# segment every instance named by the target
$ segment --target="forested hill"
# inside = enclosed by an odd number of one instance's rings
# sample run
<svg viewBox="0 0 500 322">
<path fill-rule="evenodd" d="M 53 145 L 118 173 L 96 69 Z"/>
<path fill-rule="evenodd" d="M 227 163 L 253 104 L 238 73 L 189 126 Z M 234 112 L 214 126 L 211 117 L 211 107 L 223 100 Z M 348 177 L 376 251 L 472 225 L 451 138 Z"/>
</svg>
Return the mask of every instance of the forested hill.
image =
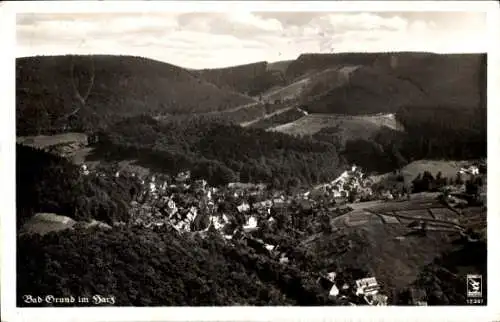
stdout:
<svg viewBox="0 0 500 322">
<path fill-rule="evenodd" d="M 74 128 L 104 125 L 110 120 L 114 121 L 118 117 L 132 116 L 144 113 L 150 114 L 167 113 L 190 113 L 222 110 L 253 102 L 249 97 L 226 89 L 222 89 L 200 78 L 195 74 L 177 66 L 145 58 L 125 56 L 93 55 L 91 56 L 43 56 L 20 58 L 16 59 L 16 96 L 17 100 L 16 117 L 18 135 L 46 133 L 52 128 L 59 129 L 65 125 L 70 125 Z"/>
<path fill-rule="evenodd" d="M 250 247 L 238 242 L 233 247 L 216 234 L 203 239 L 197 236 L 179 235 L 163 227 L 154 231 L 147 229 L 115 229 L 108 231 L 67 231 L 49 234 L 42 237 L 21 237 L 18 241 L 18 271 L 17 294 L 30 294 L 35 290 L 41 294 L 56 294 L 61 297 L 77 294 L 91 298 L 96 294 L 114 296 L 115 303 L 104 303 L 99 306 L 192 306 L 285 305 L 315 306 L 336 305 L 337 300 L 329 298 L 316 282 L 316 276 L 309 272 L 302 271 L 292 266 L 283 265 L 267 256 L 260 255 Z M 26 305 L 19 295 L 18 306 Z M 44 302 L 38 306 L 48 306 Z M 74 306 L 81 306 L 75 301 Z"/>
<path fill-rule="evenodd" d="M 139 183 L 135 178 L 123 176 L 117 178 L 113 176 L 107 177 L 98 177 L 82 176 L 78 167 L 71 163 L 65 158 L 48 153 L 44 151 L 17 144 L 16 149 L 16 181 L 17 223 L 19 227 L 35 213 L 45 212 L 68 216 L 76 220 L 87 220 L 96 219 L 110 224 L 117 221 L 128 221 L 128 204 L 139 190 Z"/>
<path fill-rule="evenodd" d="M 402 106 L 415 105 L 426 107 L 441 106 L 454 106 L 457 110 L 485 107 L 487 54 L 440 54 L 425 52 L 380 52 L 376 53 L 333 53 L 323 54 L 313 53 L 300 55 L 297 59 L 271 64 L 264 62 L 224 68 L 199 71 L 201 77 L 219 86 L 255 96 L 290 85 L 297 93 L 290 93 L 289 87 L 287 96 L 295 96 L 309 113 L 371 114 L 378 113 L 396 113 Z M 276 69 L 276 64 L 282 64 Z"/>
<path fill-rule="evenodd" d="M 347 114 L 396 113 L 402 106 L 415 105 L 426 107 L 453 106 L 457 109 L 485 108 L 487 59 L 485 54 L 445 54 L 423 53 L 386 53 L 358 54 L 346 54 L 302 55 L 287 68 L 287 77 L 295 77 L 320 70 L 331 70 L 316 82 L 314 75 L 310 76 L 311 83 L 301 96 L 302 103 L 309 113 L 342 113 Z"/>
<path fill-rule="evenodd" d="M 179 121 L 174 118 L 168 121 L 160 122 L 146 116 L 141 116 L 119 122 L 101 133 L 96 153 L 102 156 L 119 160 L 124 159 L 138 159 L 148 167 L 175 173 L 191 168 L 194 175 L 204 178 L 212 184 L 223 184 L 236 181 L 273 183 L 279 186 L 316 183 L 333 179 L 342 171 L 343 163 L 336 150 L 332 144 L 305 138 L 301 139 L 278 133 L 269 132 L 259 129 L 245 129 L 235 125 L 227 125 L 193 119 Z"/>
<path fill-rule="evenodd" d="M 278 70 L 269 68 L 269 64 L 266 62 L 257 62 L 259 63 L 248 64 L 225 68 L 215 69 L 206 69 L 198 71 L 202 78 L 222 88 L 226 88 L 232 90 L 254 96 L 258 95 L 275 86 L 284 85 L 285 81 L 284 74 Z"/>
</svg>

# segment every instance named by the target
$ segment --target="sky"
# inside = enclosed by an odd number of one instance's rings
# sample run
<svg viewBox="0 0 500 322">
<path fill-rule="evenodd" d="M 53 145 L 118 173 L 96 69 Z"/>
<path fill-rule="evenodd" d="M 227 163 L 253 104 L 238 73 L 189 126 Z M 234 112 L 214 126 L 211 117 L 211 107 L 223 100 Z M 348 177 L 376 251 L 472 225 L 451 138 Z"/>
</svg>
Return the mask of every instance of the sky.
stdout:
<svg viewBox="0 0 500 322">
<path fill-rule="evenodd" d="M 478 12 L 265 12 L 234 11 L 230 12 L 205 12 L 137 13 L 80 13 L 74 14 L 57 13 L 26 13 L 17 15 L 16 34 L 17 41 L 16 52 L 17 57 L 41 55 L 82 54 L 120 54 L 146 57 L 193 69 L 224 67 L 262 61 L 274 61 L 294 59 L 303 53 L 402 51 L 424 51 L 442 53 L 487 52 L 486 14 Z"/>
</svg>

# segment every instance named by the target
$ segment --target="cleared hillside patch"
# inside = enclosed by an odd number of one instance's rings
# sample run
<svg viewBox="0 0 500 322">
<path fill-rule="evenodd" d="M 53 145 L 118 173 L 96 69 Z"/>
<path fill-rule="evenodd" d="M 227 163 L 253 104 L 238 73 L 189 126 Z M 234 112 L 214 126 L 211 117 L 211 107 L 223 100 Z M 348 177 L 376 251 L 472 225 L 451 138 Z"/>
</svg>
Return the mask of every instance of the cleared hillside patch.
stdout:
<svg viewBox="0 0 500 322">
<path fill-rule="evenodd" d="M 277 126 L 270 130 L 292 135 L 301 136 L 306 136 L 318 134 L 323 130 L 322 134 L 339 137 L 344 144 L 347 140 L 362 139 L 368 140 L 377 133 L 380 128 L 385 127 L 402 131 L 402 126 L 396 120 L 393 115 L 375 115 L 353 116 L 326 114 L 310 114 L 293 122 Z"/>
<path fill-rule="evenodd" d="M 434 177 L 440 172 L 441 172 L 443 178 L 455 179 L 458 171 L 464 166 L 470 162 L 466 161 L 457 161 L 435 160 L 418 160 L 410 163 L 402 168 L 398 174 L 398 175 L 402 175 L 406 184 L 410 184 L 419 174 L 422 174 L 426 171 L 430 172 Z M 373 176 L 371 177 L 374 182 L 380 182 L 384 181 L 389 180 L 394 177 L 394 173 L 385 173 L 385 174 Z"/>
<path fill-rule="evenodd" d="M 80 143 L 87 143 L 87 135 L 84 133 L 71 132 L 67 133 L 52 135 L 45 135 L 33 136 L 17 137 L 16 142 L 21 144 L 30 146 L 38 148 L 46 148 L 50 146 L 61 144 Z"/>
<path fill-rule="evenodd" d="M 432 262 L 443 253 L 456 247 L 453 242 L 458 239 L 463 228 L 457 225 L 460 215 L 439 204 L 432 195 L 414 200 L 406 201 L 376 202 L 369 202 L 357 203 L 351 205 L 355 210 L 332 219 L 332 225 L 336 232 L 332 234 L 323 234 L 313 240 L 303 243 L 302 247 L 316 251 L 317 258 L 323 258 L 337 269 L 344 269 L 348 267 L 361 268 L 377 278 L 386 293 L 391 295 L 393 291 L 407 287 L 418 277 L 425 265 Z M 466 208 L 472 210 L 471 220 L 460 220 L 481 229 L 485 227 L 486 223 L 478 218 L 486 218 L 486 212 L 480 209 Z M 414 229 L 407 226 L 422 219 L 428 223 L 427 235 L 416 234 Z M 338 244 L 345 236 L 349 236 L 349 247 L 350 251 L 346 252 Z M 439 219 L 435 219 L 430 215 L 429 210 L 438 215 Z"/>
<path fill-rule="evenodd" d="M 250 125 L 246 125 L 252 128 L 256 128 L 267 129 L 279 126 L 280 125 L 296 121 L 297 120 L 304 116 L 304 113 L 294 108 L 281 113 L 272 115 L 273 116 L 265 117 L 261 118 L 256 121 L 254 120 Z"/>
</svg>

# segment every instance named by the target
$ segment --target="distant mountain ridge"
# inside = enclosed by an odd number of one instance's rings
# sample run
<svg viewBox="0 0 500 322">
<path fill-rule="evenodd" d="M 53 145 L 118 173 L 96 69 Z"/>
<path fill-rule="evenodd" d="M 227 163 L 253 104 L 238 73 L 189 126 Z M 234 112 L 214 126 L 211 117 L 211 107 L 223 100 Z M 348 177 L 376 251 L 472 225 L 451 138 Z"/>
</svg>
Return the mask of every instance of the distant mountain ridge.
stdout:
<svg viewBox="0 0 500 322">
<path fill-rule="evenodd" d="M 385 53 L 333 53 L 329 54 L 313 53 L 302 54 L 295 60 L 271 63 L 261 62 L 225 68 L 205 70 L 199 74 L 210 82 L 238 91 L 242 88 L 257 83 L 261 86 L 259 96 L 301 82 L 308 82 L 307 86 L 296 86 L 302 89 L 296 96 L 300 103 L 308 106 L 308 111 L 314 113 L 342 113 L 353 114 L 376 113 L 393 113 L 405 105 L 455 105 L 459 108 L 472 108 L 484 105 L 486 78 L 487 58 L 486 54 L 439 54 L 427 52 L 387 52 Z M 281 73 L 281 78 L 271 77 L 269 71 L 273 67 Z M 258 94 L 257 89 L 252 95 Z"/>
<path fill-rule="evenodd" d="M 225 111 L 243 107 L 237 113 L 249 115 L 242 118 L 232 114 L 231 119 L 242 119 L 247 123 L 264 116 L 254 109 L 264 110 L 263 102 L 288 101 L 286 108 L 295 105 L 310 113 L 361 115 L 383 113 L 397 113 L 400 109 L 411 105 L 427 107 L 444 105 L 461 109 L 485 107 L 486 79 L 486 54 L 441 54 L 414 52 L 393 53 L 356 53 L 304 54 L 292 61 L 260 62 L 225 68 L 190 70 L 166 63 L 140 57 L 99 55 L 91 56 L 54 56 L 18 58 L 16 68 L 17 114 L 17 128 L 19 135 L 34 135 L 42 133 L 48 128 L 56 128 L 56 132 L 65 131 L 61 127 L 82 128 L 101 127 L 120 118 L 144 114 L 153 115 L 184 114 L 189 115 L 216 111 L 224 119 Z M 76 88 L 85 95 L 93 73 L 93 84 L 83 105 Z"/>
<path fill-rule="evenodd" d="M 295 78 L 312 73 L 310 87 L 301 97 L 302 104 L 306 105 L 309 112 L 316 113 L 340 113 L 353 114 L 376 113 L 395 113 L 403 106 L 413 105 L 432 106 L 445 105 L 466 108 L 484 107 L 484 101 L 486 85 L 486 54 L 443 54 L 403 52 L 397 53 L 310 54 L 302 55 L 288 66 L 286 74 L 288 79 Z M 322 92 L 315 91 L 314 86 L 318 87 L 314 74 L 318 70 L 324 70 L 329 68 L 338 70 L 322 80 Z M 336 84 L 342 67 L 354 67 L 354 69 L 342 84 Z"/>
<path fill-rule="evenodd" d="M 37 134 L 48 128 L 57 128 L 67 125 L 80 125 L 84 127 L 103 125 L 117 117 L 124 117 L 145 114 L 171 113 L 176 114 L 207 112 L 226 109 L 253 102 L 250 97 L 225 89 L 221 89 L 209 82 L 196 76 L 193 71 L 188 71 L 180 67 L 146 58 L 127 56 L 94 55 L 90 56 L 71 56 L 45 56 L 18 58 L 16 62 L 16 92 L 17 100 L 16 117 L 18 134 Z M 83 102 L 78 96 L 85 96 L 88 90 L 88 96 Z"/>
<path fill-rule="evenodd" d="M 284 73 L 280 70 L 280 66 L 276 69 L 269 68 L 270 64 L 267 62 L 257 62 L 255 63 L 247 64 L 230 67 L 215 69 L 203 69 L 198 71 L 200 77 L 210 82 L 215 84 L 221 88 L 232 90 L 251 96 L 256 96 L 277 85 L 285 85 Z"/>
</svg>

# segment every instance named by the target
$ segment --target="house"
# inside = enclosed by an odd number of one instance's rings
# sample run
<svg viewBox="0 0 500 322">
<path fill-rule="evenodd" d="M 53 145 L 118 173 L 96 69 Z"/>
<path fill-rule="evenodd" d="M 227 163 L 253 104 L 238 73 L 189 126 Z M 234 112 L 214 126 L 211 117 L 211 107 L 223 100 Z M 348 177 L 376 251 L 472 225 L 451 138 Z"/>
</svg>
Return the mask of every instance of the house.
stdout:
<svg viewBox="0 0 500 322">
<path fill-rule="evenodd" d="M 265 244 L 265 248 L 270 252 L 272 252 L 276 247 L 277 246 L 273 245 Z"/>
<path fill-rule="evenodd" d="M 356 291 L 356 295 L 374 295 L 378 293 L 380 287 L 379 287 L 378 283 L 374 277 L 368 277 L 370 278 L 365 278 L 356 280 L 356 285 L 357 289 Z"/>
<path fill-rule="evenodd" d="M 247 212 L 250 208 L 249 204 L 247 202 L 243 202 L 243 203 L 238 206 L 237 205 L 237 209 L 240 213 L 243 212 Z"/>
<path fill-rule="evenodd" d="M 254 216 L 250 216 L 247 221 L 245 225 L 243 227 L 244 230 L 253 230 L 257 228 L 257 220 Z"/>
<path fill-rule="evenodd" d="M 317 283 L 325 290 L 326 290 L 330 291 L 335 284 L 333 281 L 328 278 L 324 276 L 320 276 L 317 280 Z"/>
<path fill-rule="evenodd" d="M 389 191 L 386 191 L 382 193 L 382 198 L 387 201 L 392 200 L 394 200 L 394 198 L 393 194 Z"/>
<path fill-rule="evenodd" d="M 335 282 L 336 273 L 335 272 L 331 272 L 327 274 L 327 279 L 331 281 L 331 282 Z"/>
<path fill-rule="evenodd" d="M 208 182 L 202 179 L 201 180 L 197 180 L 193 183 L 192 188 L 198 190 L 205 190 L 207 183 Z"/>
<path fill-rule="evenodd" d="M 311 201 L 302 199 L 303 200 L 298 200 L 297 204 L 299 208 L 303 211 L 309 212 L 312 211 L 313 207 L 313 205 Z"/>
<path fill-rule="evenodd" d="M 281 210 L 287 207 L 288 206 L 287 202 L 280 200 L 277 202 L 273 202 L 272 204 L 272 208 L 276 210 Z"/>
<path fill-rule="evenodd" d="M 367 304 L 374 306 L 387 306 L 387 302 L 388 298 L 386 295 L 379 294 L 375 294 L 373 295 L 369 294 L 364 296 L 364 299 Z"/>
<path fill-rule="evenodd" d="M 191 175 L 190 171 L 185 171 L 187 172 L 180 172 L 176 177 L 176 181 L 179 182 L 184 182 L 190 179 Z"/>
<path fill-rule="evenodd" d="M 90 172 L 85 164 L 82 164 L 81 167 L 82 173 L 85 175 L 89 175 Z"/>
<path fill-rule="evenodd" d="M 279 260 L 281 264 L 287 264 L 289 262 L 289 258 L 285 255 L 283 254 L 280 258 L 280 260 Z"/>
<path fill-rule="evenodd" d="M 211 223 L 217 231 L 221 229 L 229 222 L 228 218 L 224 213 L 222 217 L 218 216 L 211 216 L 210 219 Z"/>
<path fill-rule="evenodd" d="M 335 284 L 334 284 L 330 290 L 329 293 L 330 296 L 336 296 L 334 297 L 338 296 L 339 292 L 339 290 Z"/>
<path fill-rule="evenodd" d="M 170 199 L 167 203 L 166 207 L 167 209 L 167 213 L 168 213 L 170 217 L 177 213 L 178 210 L 176 205 L 174 201 L 175 200 Z"/>
<path fill-rule="evenodd" d="M 471 176 L 479 175 L 479 168 L 475 166 L 471 166 L 467 168 L 461 168 L 459 172 L 460 174 L 464 174 L 473 175 Z"/>
</svg>

